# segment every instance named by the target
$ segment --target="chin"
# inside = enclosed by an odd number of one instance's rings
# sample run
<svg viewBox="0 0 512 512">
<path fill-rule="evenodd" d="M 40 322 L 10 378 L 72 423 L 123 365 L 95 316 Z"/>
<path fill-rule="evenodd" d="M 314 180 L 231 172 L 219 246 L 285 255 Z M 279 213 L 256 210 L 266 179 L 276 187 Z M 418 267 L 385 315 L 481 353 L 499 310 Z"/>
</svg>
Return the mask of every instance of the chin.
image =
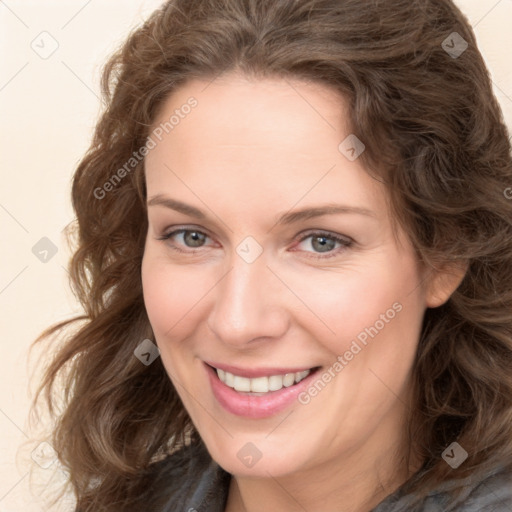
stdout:
<svg viewBox="0 0 512 512">
<path fill-rule="evenodd" d="M 213 459 L 226 471 L 233 475 L 258 478 L 280 477 L 297 472 L 306 468 L 307 464 L 307 457 L 305 457 L 304 447 L 295 446 L 290 442 L 283 451 L 281 440 L 278 446 L 266 439 L 267 433 L 260 436 L 248 435 L 235 435 L 234 439 L 228 439 L 225 443 L 211 442 L 207 437 L 203 439 L 208 450 Z"/>
</svg>

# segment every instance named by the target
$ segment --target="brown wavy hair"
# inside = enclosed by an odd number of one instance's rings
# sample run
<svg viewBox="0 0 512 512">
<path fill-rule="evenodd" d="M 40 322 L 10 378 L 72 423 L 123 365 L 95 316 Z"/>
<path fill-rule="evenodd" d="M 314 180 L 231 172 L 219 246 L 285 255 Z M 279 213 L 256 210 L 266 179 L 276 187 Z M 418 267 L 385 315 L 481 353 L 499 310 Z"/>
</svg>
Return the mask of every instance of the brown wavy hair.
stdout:
<svg viewBox="0 0 512 512">
<path fill-rule="evenodd" d="M 512 157 L 508 132 L 487 70 L 468 20 L 450 0 L 173 0 L 161 5 L 106 63 L 101 81 L 105 105 L 89 149 L 73 176 L 72 201 L 76 217 L 73 254 L 69 267 L 71 287 L 84 308 L 84 314 L 50 327 L 35 341 L 56 343 L 34 403 L 42 400 L 56 420 L 51 442 L 66 470 L 81 512 L 122 510 L 135 500 L 144 486 L 143 476 L 151 463 L 198 436 L 159 358 L 147 367 L 134 356 L 134 350 L 144 338 L 154 339 L 144 306 L 140 273 L 147 227 L 143 159 L 100 200 L 97 191 L 146 143 L 156 115 L 165 98 L 191 78 L 211 79 L 234 70 L 254 78 L 304 79 L 337 89 L 348 101 L 350 127 L 367 147 L 360 157 L 366 169 L 386 184 L 394 217 L 410 237 L 421 262 L 433 269 L 446 262 L 464 262 L 468 269 L 460 285 L 444 305 L 426 311 L 413 372 L 414 400 L 410 415 L 409 439 L 425 463 L 408 488 L 420 498 L 445 481 L 478 475 L 498 465 L 512 467 L 512 202 L 504 191 L 512 185 Z M 440 457 L 444 449 L 455 439 L 470 455 L 458 469 L 453 469 Z M 460 56 L 452 56 L 444 49 L 455 31 L 469 44 Z M 63 401 L 63 409 L 58 412 L 55 403 Z M 455 496 L 463 485 L 454 485 Z"/>
</svg>

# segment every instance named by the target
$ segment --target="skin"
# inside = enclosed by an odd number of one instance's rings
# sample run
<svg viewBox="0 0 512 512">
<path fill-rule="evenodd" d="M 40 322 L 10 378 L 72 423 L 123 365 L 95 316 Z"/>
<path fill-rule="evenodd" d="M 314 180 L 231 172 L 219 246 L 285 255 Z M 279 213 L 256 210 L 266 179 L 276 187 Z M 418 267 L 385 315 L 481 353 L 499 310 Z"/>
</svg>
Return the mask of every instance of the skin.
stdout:
<svg viewBox="0 0 512 512">
<path fill-rule="evenodd" d="M 250 79 L 231 73 L 211 81 L 191 80 L 167 98 L 155 122 L 155 128 L 194 95 L 199 104 L 167 134 L 146 157 L 147 196 L 165 195 L 201 209 L 207 217 L 199 219 L 159 205 L 148 206 L 149 225 L 142 268 L 145 304 L 165 368 L 213 459 L 233 475 L 226 511 L 256 510 L 366 512 L 402 484 L 421 463 L 410 454 L 404 436 L 411 384 L 411 372 L 425 308 L 441 306 L 460 283 L 464 273 L 445 268 L 436 273 L 419 267 L 411 244 L 401 229 L 394 238 L 384 185 L 369 176 L 358 159 L 350 162 L 337 147 L 350 134 L 344 97 L 320 84 L 278 79 Z M 352 341 L 398 301 L 403 308 L 306 406 L 296 402 L 283 412 L 262 420 L 239 417 L 224 410 L 214 398 L 201 361 L 210 360 L 242 367 L 331 367 L 338 356 L 348 350 Z M 280 213 L 330 203 L 357 206 L 373 211 L 372 217 L 351 213 L 326 215 L 288 225 L 275 225 Z M 253 263 L 247 263 L 235 249 L 248 236 L 252 236 L 264 251 Z M 333 241 L 325 253 L 310 234 L 320 231 L 353 239 L 350 248 Z M 237 453 L 249 441 L 263 454 L 251 469 L 240 462 Z M 179 234 L 165 241 L 157 238 L 182 227 L 206 233 L 198 242 Z"/>
</svg>

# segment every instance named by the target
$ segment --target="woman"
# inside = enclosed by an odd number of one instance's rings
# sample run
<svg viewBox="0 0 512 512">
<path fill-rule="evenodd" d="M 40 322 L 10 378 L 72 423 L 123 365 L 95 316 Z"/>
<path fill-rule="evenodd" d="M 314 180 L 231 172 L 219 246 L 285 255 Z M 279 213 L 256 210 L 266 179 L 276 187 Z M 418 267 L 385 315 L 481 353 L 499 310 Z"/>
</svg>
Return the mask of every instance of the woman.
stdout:
<svg viewBox="0 0 512 512">
<path fill-rule="evenodd" d="M 167 3 L 131 36 L 106 66 L 102 83 L 107 104 L 90 149 L 75 173 L 72 196 L 77 219 L 77 246 L 70 267 L 72 283 L 86 311 L 80 329 L 65 338 L 42 383 L 52 407 L 56 377 L 65 376 L 66 407 L 58 419 L 52 443 L 69 474 L 79 511 L 292 511 L 511 510 L 512 425 L 512 208 L 506 193 L 512 178 L 512 162 L 508 134 L 488 74 L 468 22 L 450 0 L 406 1 L 314 0 L 253 2 L 248 0 L 175 0 Z M 61 330 L 77 319 L 54 326 L 42 338 Z"/>
</svg>

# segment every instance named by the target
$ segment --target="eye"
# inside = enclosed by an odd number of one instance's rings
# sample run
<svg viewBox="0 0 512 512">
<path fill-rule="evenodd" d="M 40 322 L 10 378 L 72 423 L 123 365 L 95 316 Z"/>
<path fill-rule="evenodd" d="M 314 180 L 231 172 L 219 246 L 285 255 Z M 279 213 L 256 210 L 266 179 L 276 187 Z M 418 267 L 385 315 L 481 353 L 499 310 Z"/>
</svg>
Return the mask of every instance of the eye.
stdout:
<svg viewBox="0 0 512 512">
<path fill-rule="evenodd" d="M 312 232 L 302 236 L 299 240 L 300 245 L 310 238 L 309 247 L 313 249 L 313 256 L 307 257 L 322 258 L 327 258 L 338 255 L 342 250 L 352 246 L 353 240 L 335 234 L 324 232 Z M 170 241 L 169 246 L 172 250 L 179 252 L 184 252 L 193 253 L 205 246 L 205 241 L 211 237 L 199 230 L 195 229 L 178 228 L 157 238 L 159 240 Z M 180 248 L 179 245 L 183 246 L 187 249 Z M 306 252 L 311 252 L 306 249 L 302 249 Z"/>
<path fill-rule="evenodd" d="M 298 242 L 303 243 L 310 238 L 311 240 L 307 245 L 317 252 L 313 257 L 324 258 L 335 256 L 340 253 L 340 250 L 333 250 L 338 243 L 338 249 L 342 250 L 349 247 L 353 244 L 353 240 L 329 233 L 323 232 L 313 232 L 301 237 Z"/>
<path fill-rule="evenodd" d="M 181 252 L 196 252 L 192 249 L 200 249 L 203 245 L 206 239 L 210 237 L 204 233 L 195 229 L 189 229 L 181 228 L 172 231 L 158 238 L 158 240 L 172 241 L 175 236 L 180 236 L 182 241 L 181 244 L 193 250 L 189 251 L 180 248 L 174 243 L 170 243 L 169 246 L 174 250 Z"/>
</svg>

